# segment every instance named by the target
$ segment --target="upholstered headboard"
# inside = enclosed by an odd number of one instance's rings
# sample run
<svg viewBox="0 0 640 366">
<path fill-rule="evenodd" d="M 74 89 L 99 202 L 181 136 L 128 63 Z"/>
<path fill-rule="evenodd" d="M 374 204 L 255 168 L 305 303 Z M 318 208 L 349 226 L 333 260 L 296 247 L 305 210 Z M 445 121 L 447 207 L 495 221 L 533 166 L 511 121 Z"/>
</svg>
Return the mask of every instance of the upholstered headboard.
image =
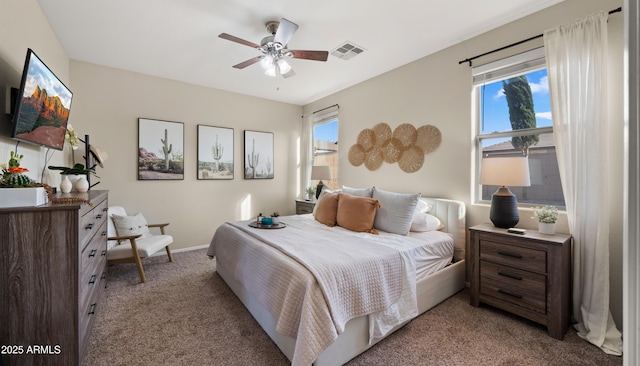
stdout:
<svg viewBox="0 0 640 366">
<path fill-rule="evenodd" d="M 443 231 L 450 233 L 453 237 L 454 241 L 454 259 L 457 261 L 465 258 L 466 236 L 466 224 L 465 217 L 466 213 L 465 204 L 461 201 L 447 199 L 437 198 L 421 197 L 420 199 L 428 204 L 430 210 L 427 212 L 439 218 L 444 225 Z"/>
</svg>

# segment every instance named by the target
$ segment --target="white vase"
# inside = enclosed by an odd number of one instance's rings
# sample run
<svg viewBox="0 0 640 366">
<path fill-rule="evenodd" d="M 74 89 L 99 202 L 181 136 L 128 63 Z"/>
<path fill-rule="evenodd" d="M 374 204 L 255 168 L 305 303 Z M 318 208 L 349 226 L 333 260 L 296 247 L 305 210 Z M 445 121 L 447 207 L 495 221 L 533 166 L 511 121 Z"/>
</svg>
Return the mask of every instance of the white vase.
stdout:
<svg viewBox="0 0 640 366">
<path fill-rule="evenodd" d="M 89 184 L 85 176 L 82 176 L 75 182 L 74 187 L 77 192 L 83 193 L 88 191 L 89 185 Z"/>
<path fill-rule="evenodd" d="M 67 175 L 62 175 L 62 179 L 60 185 L 60 191 L 63 193 L 67 193 L 71 192 L 72 186 L 73 186 Z"/>
<path fill-rule="evenodd" d="M 542 234 L 551 235 L 555 234 L 555 223 L 545 223 L 539 222 L 538 225 L 539 226 L 539 230 L 538 231 Z"/>
<path fill-rule="evenodd" d="M 278 225 L 280 223 L 279 218 L 280 217 L 272 217 L 272 225 Z"/>
</svg>

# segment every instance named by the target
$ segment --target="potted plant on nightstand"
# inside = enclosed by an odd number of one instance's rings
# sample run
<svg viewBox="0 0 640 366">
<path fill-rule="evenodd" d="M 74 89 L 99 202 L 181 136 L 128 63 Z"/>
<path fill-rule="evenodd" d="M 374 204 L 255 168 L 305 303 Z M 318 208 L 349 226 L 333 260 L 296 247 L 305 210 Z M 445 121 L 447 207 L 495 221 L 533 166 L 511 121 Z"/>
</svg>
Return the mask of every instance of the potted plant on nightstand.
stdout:
<svg viewBox="0 0 640 366">
<path fill-rule="evenodd" d="M 548 205 L 543 207 L 538 207 L 534 209 L 534 218 L 538 220 L 539 232 L 543 234 L 552 235 L 555 233 L 555 224 L 558 218 L 558 209 L 553 206 Z"/>
<path fill-rule="evenodd" d="M 310 186 L 312 187 L 307 187 L 305 191 L 307 195 L 307 201 L 312 201 L 315 196 L 316 188 L 317 187 Z"/>
</svg>

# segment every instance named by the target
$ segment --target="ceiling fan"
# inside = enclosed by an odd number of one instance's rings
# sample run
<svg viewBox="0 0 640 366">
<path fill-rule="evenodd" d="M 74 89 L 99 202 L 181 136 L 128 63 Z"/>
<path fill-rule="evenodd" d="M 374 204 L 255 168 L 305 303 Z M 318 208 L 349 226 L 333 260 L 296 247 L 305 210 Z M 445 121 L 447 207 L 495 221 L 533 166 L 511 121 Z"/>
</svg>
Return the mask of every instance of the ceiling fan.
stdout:
<svg viewBox="0 0 640 366">
<path fill-rule="evenodd" d="M 284 18 L 279 21 L 270 21 L 266 23 L 266 29 L 271 35 L 262 39 L 260 45 L 222 32 L 218 37 L 234 42 L 249 46 L 260 50 L 262 54 L 233 66 L 235 68 L 242 69 L 259 62 L 265 71 L 266 75 L 275 77 L 279 74 L 286 78 L 296 75 L 294 71 L 286 60 L 288 58 L 294 58 L 321 61 L 326 61 L 328 57 L 328 51 L 298 50 L 288 50 L 287 45 L 298 28 L 298 25 Z"/>
</svg>

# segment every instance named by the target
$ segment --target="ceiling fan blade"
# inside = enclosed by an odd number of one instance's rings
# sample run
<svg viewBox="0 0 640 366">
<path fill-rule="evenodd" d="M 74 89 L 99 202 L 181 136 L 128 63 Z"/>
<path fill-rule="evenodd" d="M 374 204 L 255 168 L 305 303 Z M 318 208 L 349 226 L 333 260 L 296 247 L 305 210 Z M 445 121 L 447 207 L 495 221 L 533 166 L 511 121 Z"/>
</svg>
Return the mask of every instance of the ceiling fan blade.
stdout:
<svg viewBox="0 0 640 366">
<path fill-rule="evenodd" d="M 250 47 L 255 48 L 259 48 L 260 46 L 252 42 L 233 36 L 226 33 L 222 33 L 217 37 L 221 38 L 234 42 L 249 46 Z"/>
<path fill-rule="evenodd" d="M 233 68 L 242 69 L 254 64 L 261 60 L 264 56 L 258 56 L 240 63 L 233 66 Z"/>
<path fill-rule="evenodd" d="M 328 51 L 322 51 L 302 50 L 289 50 L 293 58 L 313 60 L 320 61 L 326 61 L 328 57 Z"/>
<path fill-rule="evenodd" d="M 279 43 L 283 46 L 286 46 L 298 28 L 298 25 L 284 18 L 282 18 L 278 26 L 278 28 L 274 37 L 274 42 Z"/>
<path fill-rule="evenodd" d="M 288 78 L 296 75 L 293 69 L 290 70 L 290 71 L 284 74 L 281 75 L 285 78 Z"/>
</svg>

